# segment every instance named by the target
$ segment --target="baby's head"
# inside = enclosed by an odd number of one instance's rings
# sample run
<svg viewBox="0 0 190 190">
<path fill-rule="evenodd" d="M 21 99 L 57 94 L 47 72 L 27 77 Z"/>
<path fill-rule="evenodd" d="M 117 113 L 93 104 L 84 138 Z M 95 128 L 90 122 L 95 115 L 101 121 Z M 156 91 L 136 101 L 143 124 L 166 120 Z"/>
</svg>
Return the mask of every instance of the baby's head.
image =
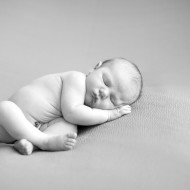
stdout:
<svg viewBox="0 0 190 190">
<path fill-rule="evenodd" d="M 106 109 L 113 109 L 125 105 L 130 105 L 138 100 L 141 95 L 143 83 L 142 76 L 138 68 L 135 64 L 130 62 L 123 58 L 113 58 L 115 59 L 106 60 L 97 64 L 93 71 L 89 72 L 86 78 L 86 84 L 85 105 L 93 108 Z"/>
</svg>

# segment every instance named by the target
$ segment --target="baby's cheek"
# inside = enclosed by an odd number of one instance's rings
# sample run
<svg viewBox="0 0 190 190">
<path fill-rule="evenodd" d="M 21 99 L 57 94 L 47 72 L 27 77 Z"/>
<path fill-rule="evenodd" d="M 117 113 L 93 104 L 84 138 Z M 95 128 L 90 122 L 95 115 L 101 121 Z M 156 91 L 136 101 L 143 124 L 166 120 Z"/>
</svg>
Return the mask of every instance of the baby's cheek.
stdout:
<svg viewBox="0 0 190 190">
<path fill-rule="evenodd" d="M 91 107 L 91 103 L 90 105 L 91 101 L 90 103 L 89 99 L 86 98 L 84 101 L 84 105 Z"/>
<path fill-rule="evenodd" d="M 111 105 L 112 104 L 107 101 L 103 101 L 99 102 L 99 103 L 96 108 L 107 110 L 112 109 L 113 109 L 115 108 Z"/>
<path fill-rule="evenodd" d="M 88 93 L 86 93 L 84 99 L 84 104 L 89 106 L 91 100 L 90 99 L 90 95 L 89 97 Z"/>
</svg>

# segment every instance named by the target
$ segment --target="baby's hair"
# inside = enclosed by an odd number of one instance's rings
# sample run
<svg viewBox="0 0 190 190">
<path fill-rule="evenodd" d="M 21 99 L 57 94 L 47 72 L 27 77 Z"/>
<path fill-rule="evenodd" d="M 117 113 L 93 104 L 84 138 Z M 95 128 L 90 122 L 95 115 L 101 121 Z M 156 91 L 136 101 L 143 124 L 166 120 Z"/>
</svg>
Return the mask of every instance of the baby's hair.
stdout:
<svg viewBox="0 0 190 190">
<path fill-rule="evenodd" d="M 138 93 L 134 100 L 129 103 L 132 104 L 136 102 L 142 95 L 143 83 L 143 78 L 141 73 L 139 69 L 136 64 L 124 58 L 118 57 L 120 58 L 114 58 L 105 60 L 102 62 L 102 66 L 103 66 L 110 63 L 115 63 L 119 62 L 127 64 L 132 67 L 133 70 L 134 68 L 135 74 L 134 72 L 131 76 L 132 81 L 133 81 L 137 84 L 138 88 Z"/>
</svg>

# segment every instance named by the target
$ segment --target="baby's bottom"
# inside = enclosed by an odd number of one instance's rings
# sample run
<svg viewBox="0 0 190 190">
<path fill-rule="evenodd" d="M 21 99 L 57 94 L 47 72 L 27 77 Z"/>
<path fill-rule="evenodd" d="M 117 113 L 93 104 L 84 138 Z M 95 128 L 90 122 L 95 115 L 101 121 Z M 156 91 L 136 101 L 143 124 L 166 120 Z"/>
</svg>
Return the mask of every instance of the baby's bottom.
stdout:
<svg viewBox="0 0 190 190">
<path fill-rule="evenodd" d="M 61 135 L 59 134 L 65 135 L 77 133 L 77 126 L 73 124 L 66 122 L 62 117 L 53 120 L 48 123 L 44 124 L 36 123 L 36 125 L 35 126 L 39 128 L 39 130 L 47 134 L 54 135 Z M 22 139 L 15 142 L 14 147 L 18 152 L 24 155 L 30 155 L 33 151 L 38 149 L 38 147 L 34 146 L 31 142 L 25 139 Z M 65 149 L 65 150 L 69 150 L 72 149 L 76 142 L 74 139 L 71 143 L 68 143 L 68 145 Z"/>
<path fill-rule="evenodd" d="M 75 125 L 68 123 L 62 119 L 62 122 L 58 122 L 54 121 L 50 122 L 49 127 L 42 132 L 35 127 L 28 121 L 22 111 L 17 105 L 12 102 L 8 101 L 5 101 L 0 103 L 0 142 L 10 143 L 14 141 L 15 140 L 26 139 L 36 146 L 43 150 L 55 151 L 62 150 L 67 150 L 69 145 L 73 145 L 75 143 L 76 135 L 71 129 L 72 133 L 68 133 L 68 130 L 66 133 L 66 128 L 73 127 L 72 129 L 76 132 L 77 129 Z"/>
</svg>

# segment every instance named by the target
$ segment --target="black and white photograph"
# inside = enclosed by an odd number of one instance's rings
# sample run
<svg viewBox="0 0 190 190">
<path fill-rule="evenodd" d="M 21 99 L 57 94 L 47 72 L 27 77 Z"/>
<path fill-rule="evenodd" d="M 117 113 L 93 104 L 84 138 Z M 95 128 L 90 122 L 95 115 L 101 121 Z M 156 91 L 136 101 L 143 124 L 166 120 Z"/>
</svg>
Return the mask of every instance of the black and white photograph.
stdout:
<svg viewBox="0 0 190 190">
<path fill-rule="evenodd" d="M 0 148 L 0 190 L 7 190 L 153 190 L 190 190 L 190 0 L 184 0 L 18 0 L 0 0 Z"/>
</svg>

